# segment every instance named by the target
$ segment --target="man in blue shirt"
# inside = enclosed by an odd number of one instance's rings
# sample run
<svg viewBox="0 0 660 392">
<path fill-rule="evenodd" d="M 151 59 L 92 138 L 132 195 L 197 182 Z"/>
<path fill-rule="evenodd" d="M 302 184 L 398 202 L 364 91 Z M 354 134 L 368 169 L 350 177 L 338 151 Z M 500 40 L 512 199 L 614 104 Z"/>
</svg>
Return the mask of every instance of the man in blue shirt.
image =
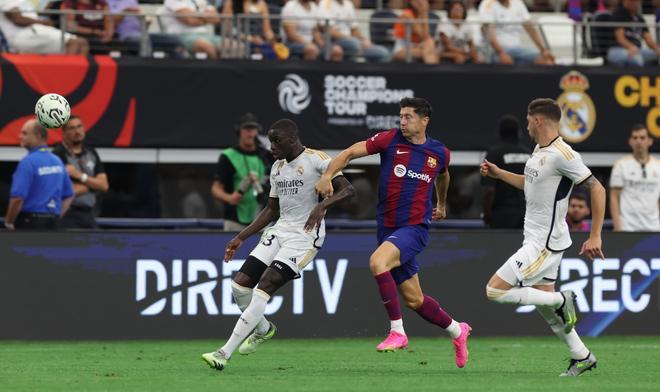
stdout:
<svg viewBox="0 0 660 392">
<path fill-rule="evenodd" d="M 10 194 L 10 200 L 5 219 L 5 227 L 10 230 L 19 229 L 37 229 L 48 230 L 56 229 L 58 218 L 66 212 L 73 199 L 73 189 L 72 184 L 61 160 L 49 151 L 46 144 L 47 138 L 47 130 L 33 119 L 27 121 L 23 126 L 20 133 L 20 145 L 28 150 L 28 155 L 20 161 L 13 176 Z"/>
</svg>

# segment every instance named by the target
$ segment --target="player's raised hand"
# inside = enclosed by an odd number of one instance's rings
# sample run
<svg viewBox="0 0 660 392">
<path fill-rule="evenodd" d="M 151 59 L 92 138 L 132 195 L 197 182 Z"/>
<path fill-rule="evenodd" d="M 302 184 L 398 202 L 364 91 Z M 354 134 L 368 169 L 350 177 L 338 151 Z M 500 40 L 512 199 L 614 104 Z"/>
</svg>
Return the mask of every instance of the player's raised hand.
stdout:
<svg viewBox="0 0 660 392">
<path fill-rule="evenodd" d="M 438 221 L 442 220 L 446 218 L 446 207 L 447 206 L 438 204 L 433 210 L 432 213 L 432 220 L 434 221 Z"/>
<path fill-rule="evenodd" d="M 480 172 L 481 176 L 486 176 L 494 178 L 498 178 L 501 170 L 498 166 L 492 163 L 485 159 L 484 160 L 480 165 Z"/>
<path fill-rule="evenodd" d="M 332 195 L 334 191 L 331 179 L 328 179 L 323 176 L 319 179 L 315 185 L 315 189 L 318 194 L 325 198 L 328 197 L 332 196 Z"/>
<path fill-rule="evenodd" d="M 224 257 L 224 261 L 227 262 L 233 259 L 235 253 L 240 247 L 243 243 L 243 241 L 237 237 L 233 237 L 227 244 L 225 251 Z"/>
<path fill-rule="evenodd" d="M 590 236 L 583 244 L 580 251 L 579 256 L 584 254 L 591 260 L 597 257 L 604 259 L 605 257 L 603 253 L 601 248 L 602 246 L 602 242 L 601 238 L 595 237 Z"/>
<path fill-rule="evenodd" d="M 325 215 L 326 211 L 325 207 L 322 206 L 322 204 L 317 204 L 310 214 L 306 223 L 305 222 L 304 231 L 309 232 L 315 230 L 321 223 Z"/>
</svg>

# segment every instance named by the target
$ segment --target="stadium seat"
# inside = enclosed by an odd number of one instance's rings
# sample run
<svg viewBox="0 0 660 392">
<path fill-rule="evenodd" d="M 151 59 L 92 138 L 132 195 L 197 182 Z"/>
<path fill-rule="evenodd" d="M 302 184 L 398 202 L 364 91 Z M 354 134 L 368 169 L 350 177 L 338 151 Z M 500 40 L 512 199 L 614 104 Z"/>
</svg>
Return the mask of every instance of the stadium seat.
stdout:
<svg viewBox="0 0 660 392">
<path fill-rule="evenodd" d="M 588 22 L 585 31 L 585 55 L 588 57 L 601 57 L 606 58 L 607 52 L 609 48 L 614 43 L 613 28 L 611 27 L 599 26 L 592 26 L 588 23 L 611 22 L 612 16 L 609 11 L 592 14 L 587 16 L 586 21 Z"/>
<path fill-rule="evenodd" d="M 429 34 L 434 37 L 436 33 L 438 25 L 439 24 L 441 20 L 440 16 L 433 11 L 429 11 L 428 17 L 429 21 Z"/>
<path fill-rule="evenodd" d="M 573 49 L 574 21 L 565 14 L 552 14 L 542 16 L 537 19 L 546 41 L 556 58 L 557 64 L 573 64 Z M 582 44 L 582 38 L 577 30 L 575 34 L 578 34 L 576 44 L 579 49 Z"/>
<path fill-rule="evenodd" d="M 268 3 L 268 10 L 271 17 L 270 19 L 271 23 L 271 27 L 276 37 L 281 37 L 281 33 L 280 29 L 281 23 L 280 14 L 281 16 L 281 6 L 274 4 Z"/>
<path fill-rule="evenodd" d="M 377 19 L 395 19 L 399 17 L 394 11 L 382 9 L 384 10 L 378 10 L 372 13 L 370 17 L 369 24 L 370 39 L 374 44 L 386 46 L 390 50 L 394 47 L 395 39 L 393 34 L 394 26 L 394 21 L 388 22 L 377 21 Z"/>
</svg>

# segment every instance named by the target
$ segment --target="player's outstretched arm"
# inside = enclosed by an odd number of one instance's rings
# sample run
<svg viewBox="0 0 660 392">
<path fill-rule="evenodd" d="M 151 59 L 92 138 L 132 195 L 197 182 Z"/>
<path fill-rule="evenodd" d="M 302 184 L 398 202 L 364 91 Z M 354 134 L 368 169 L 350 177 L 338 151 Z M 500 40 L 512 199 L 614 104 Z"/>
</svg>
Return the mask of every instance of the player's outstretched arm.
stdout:
<svg viewBox="0 0 660 392">
<path fill-rule="evenodd" d="M 449 186 L 450 180 L 450 175 L 448 169 L 443 173 L 439 173 L 435 180 L 435 190 L 437 199 L 437 203 L 436 207 L 433 211 L 432 218 L 434 221 L 443 220 L 446 216 L 446 206 L 447 194 Z"/>
<path fill-rule="evenodd" d="M 333 187 L 332 180 L 340 171 L 346 167 L 351 160 L 369 155 L 365 140 L 354 144 L 340 153 L 331 161 L 328 167 L 315 186 L 317 192 L 323 197 L 328 197 L 333 195 Z"/>
<path fill-rule="evenodd" d="M 306 231 L 312 231 L 321 224 L 326 212 L 330 207 L 354 196 L 355 194 L 355 189 L 344 176 L 338 176 L 332 179 L 332 185 L 335 190 L 333 195 L 322 200 L 312 211 L 304 227 Z"/>
<path fill-rule="evenodd" d="M 263 229 L 271 222 L 279 217 L 279 199 L 271 197 L 264 209 L 262 209 L 256 217 L 255 220 L 240 232 L 231 240 L 228 243 L 225 250 L 224 260 L 228 261 L 232 259 L 235 253 L 247 238 Z"/>
<path fill-rule="evenodd" d="M 606 195 L 605 189 L 599 181 L 592 175 L 580 185 L 590 191 L 591 200 L 592 222 L 591 230 L 589 238 L 584 243 L 579 254 L 586 254 L 589 259 L 592 260 L 596 257 L 605 258 L 601 248 L 602 246 L 601 233 L 605 215 Z"/>
<path fill-rule="evenodd" d="M 480 174 L 483 176 L 487 176 L 492 178 L 501 180 L 521 190 L 525 189 L 524 188 L 524 176 L 522 175 L 516 174 L 500 168 L 496 165 L 485 159 L 480 165 Z"/>
</svg>

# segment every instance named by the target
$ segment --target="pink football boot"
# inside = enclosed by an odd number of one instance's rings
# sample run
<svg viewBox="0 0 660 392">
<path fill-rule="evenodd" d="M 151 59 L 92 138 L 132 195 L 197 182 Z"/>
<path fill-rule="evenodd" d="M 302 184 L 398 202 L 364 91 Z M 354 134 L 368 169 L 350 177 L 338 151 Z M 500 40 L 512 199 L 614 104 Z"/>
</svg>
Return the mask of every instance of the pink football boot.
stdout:
<svg viewBox="0 0 660 392">
<path fill-rule="evenodd" d="M 377 352 L 392 352 L 396 350 L 401 349 L 407 348 L 408 344 L 408 340 L 407 336 L 394 331 L 391 331 L 387 338 L 377 346 Z"/>
<path fill-rule="evenodd" d="M 467 340 L 470 333 L 472 329 L 467 323 L 462 322 L 458 325 L 460 325 L 461 335 L 453 340 L 453 342 L 455 349 L 455 359 L 457 367 L 462 368 L 464 367 L 468 360 L 468 353 Z"/>
</svg>

